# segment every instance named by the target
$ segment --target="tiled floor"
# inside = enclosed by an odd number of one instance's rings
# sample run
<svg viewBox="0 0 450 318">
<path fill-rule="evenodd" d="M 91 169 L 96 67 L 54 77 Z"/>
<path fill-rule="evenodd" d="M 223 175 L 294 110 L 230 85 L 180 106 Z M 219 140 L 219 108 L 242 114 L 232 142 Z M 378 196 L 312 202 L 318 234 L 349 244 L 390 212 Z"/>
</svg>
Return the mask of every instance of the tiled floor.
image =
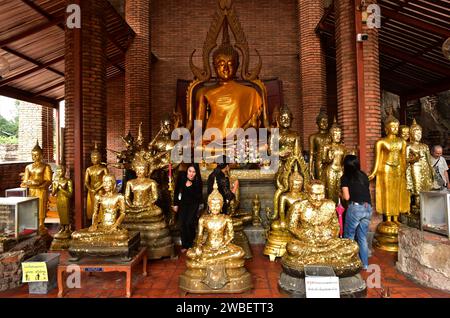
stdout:
<svg viewBox="0 0 450 318">
<path fill-rule="evenodd" d="M 290 297 L 279 292 L 277 284 L 281 268 L 279 261 L 270 262 L 267 257 L 262 255 L 263 246 L 252 246 L 254 259 L 247 261 L 247 268 L 254 277 L 254 290 L 241 294 L 231 294 L 199 295 L 189 294 L 185 297 L 178 287 L 178 277 L 185 269 L 185 255 L 181 254 L 178 259 L 166 259 L 148 262 L 148 277 L 141 276 L 141 268 L 138 264 L 134 270 L 132 297 L 141 298 L 148 297 L 155 298 L 162 297 L 166 298 L 189 297 L 195 298 L 206 297 L 216 297 L 225 298 L 229 297 L 266 298 Z M 441 297 L 450 298 L 450 294 L 421 286 L 409 280 L 398 272 L 395 267 L 395 254 L 374 250 L 374 254 L 370 259 L 370 264 L 378 264 L 381 269 L 381 284 L 384 289 L 389 291 L 391 298 L 408 298 L 417 297 L 422 298 Z M 65 297 L 75 298 L 84 297 L 96 298 L 119 297 L 125 297 L 125 273 L 95 273 L 90 275 L 83 273 L 81 277 L 81 288 L 67 290 Z M 57 289 L 53 290 L 49 294 L 41 296 L 28 294 L 28 286 L 25 284 L 19 288 L 0 293 L 0 297 L 30 297 L 34 298 L 45 297 L 52 298 L 57 296 Z M 367 294 L 367 298 L 380 298 L 382 293 L 381 289 L 369 288 Z M 365 280 L 371 273 L 362 273 Z"/>
</svg>

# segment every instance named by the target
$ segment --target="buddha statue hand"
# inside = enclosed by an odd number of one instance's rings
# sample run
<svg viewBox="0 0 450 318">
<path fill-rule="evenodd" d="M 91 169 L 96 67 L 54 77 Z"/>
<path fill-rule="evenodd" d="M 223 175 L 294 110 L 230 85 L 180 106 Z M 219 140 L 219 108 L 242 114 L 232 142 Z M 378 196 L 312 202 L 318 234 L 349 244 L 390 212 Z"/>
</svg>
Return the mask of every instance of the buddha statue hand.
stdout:
<svg viewBox="0 0 450 318">
<path fill-rule="evenodd" d="M 97 225 L 93 225 L 89 227 L 88 230 L 89 232 L 93 232 L 97 231 L 98 228 Z"/>
</svg>

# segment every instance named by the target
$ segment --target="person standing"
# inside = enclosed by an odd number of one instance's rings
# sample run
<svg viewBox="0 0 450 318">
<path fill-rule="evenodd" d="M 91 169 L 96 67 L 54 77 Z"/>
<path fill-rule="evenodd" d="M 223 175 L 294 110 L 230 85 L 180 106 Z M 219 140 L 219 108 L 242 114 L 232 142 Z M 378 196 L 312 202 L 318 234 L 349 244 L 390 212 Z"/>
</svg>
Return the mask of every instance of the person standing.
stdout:
<svg viewBox="0 0 450 318">
<path fill-rule="evenodd" d="M 202 181 L 198 164 L 192 163 L 188 165 L 186 172 L 180 174 L 179 178 L 178 178 L 174 193 L 174 203 L 173 210 L 179 214 L 181 229 L 182 252 L 185 252 L 188 248 L 192 247 L 195 238 L 198 219 L 198 213 L 199 207 L 202 202 Z"/>
<path fill-rule="evenodd" d="M 371 200 L 370 196 L 368 176 L 360 169 L 360 164 L 358 158 L 354 155 L 347 155 L 344 159 L 344 172 L 341 181 L 342 196 L 344 200 L 348 201 L 348 208 L 346 212 L 344 227 L 344 238 L 356 240 L 359 246 L 359 255 L 363 264 L 363 269 L 367 270 L 368 264 L 368 250 L 367 234 L 371 218 L 372 212 Z"/>
<path fill-rule="evenodd" d="M 444 188 L 450 189 L 450 184 L 449 180 L 448 169 L 449 169 L 445 159 L 442 155 L 443 154 L 443 150 L 442 146 L 438 145 L 434 145 L 432 151 L 431 163 L 436 175 L 436 179 L 435 179 L 438 185 L 441 189 Z"/>
</svg>

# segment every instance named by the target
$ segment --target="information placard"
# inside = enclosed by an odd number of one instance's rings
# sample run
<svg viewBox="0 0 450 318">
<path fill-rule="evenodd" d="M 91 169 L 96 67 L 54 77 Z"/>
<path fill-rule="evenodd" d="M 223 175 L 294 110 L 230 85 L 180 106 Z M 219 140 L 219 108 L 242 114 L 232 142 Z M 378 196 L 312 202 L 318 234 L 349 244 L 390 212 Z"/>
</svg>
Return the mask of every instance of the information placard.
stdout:
<svg viewBox="0 0 450 318">
<path fill-rule="evenodd" d="M 24 283 L 27 282 L 48 282 L 48 276 L 47 267 L 45 262 L 23 262 L 22 265 L 22 271 L 23 275 L 22 280 Z"/>
<path fill-rule="evenodd" d="M 339 278 L 335 276 L 334 277 L 330 276 L 306 276 L 305 279 L 306 294 L 306 298 L 340 298 Z"/>
</svg>

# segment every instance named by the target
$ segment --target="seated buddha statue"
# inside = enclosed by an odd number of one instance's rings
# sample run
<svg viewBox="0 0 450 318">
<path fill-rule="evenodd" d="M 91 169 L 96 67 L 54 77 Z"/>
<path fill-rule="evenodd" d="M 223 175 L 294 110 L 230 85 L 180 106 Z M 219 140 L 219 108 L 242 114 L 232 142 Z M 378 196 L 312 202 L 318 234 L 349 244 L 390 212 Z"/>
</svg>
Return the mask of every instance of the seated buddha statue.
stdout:
<svg viewBox="0 0 450 318">
<path fill-rule="evenodd" d="M 140 157 L 136 157 L 133 161 L 133 169 L 138 177 L 127 182 L 125 193 L 126 215 L 123 223 L 123 227 L 131 231 L 140 231 L 141 244 L 147 246 L 147 253 L 150 259 L 154 259 L 173 255 L 174 251 L 173 244 L 168 227 L 161 208 L 155 204 L 158 199 L 158 183 L 148 177 L 148 163 Z"/>
<path fill-rule="evenodd" d="M 230 216 L 221 213 L 222 207 L 224 200 L 218 189 L 216 181 L 214 184 L 214 189 L 208 198 L 208 203 L 209 213 L 202 215 L 199 220 L 197 234 L 194 246 L 187 251 L 186 272 L 181 275 L 179 283 L 180 288 L 188 292 L 199 293 L 233 293 L 242 292 L 252 288 L 251 276 L 246 270 L 244 266 L 245 261 L 244 259 L 245 253 L 242 248 L 231 243 L 234 237 L 233 222 Z"/>
<path fill-rule="evenodd" d="M 336 205 L 333 201 L 325 198 L 325 185 L 320 181 L 314 179 L 307 188 L 307 200 L 298 201 L 292 205 L 289 212 L 290 217 L 288 228 L 293 238 L 286 244 L 286 252 L 282 258 L 282 266 L 285 273 L 292 276 L 304 277 L 304 265 L 322 265 L 332 267 L 337 276 L 347 276 L 357 274 L 362 267 L 362 264 L 358 256 L 359 248 L 356 242 L 352 240 L 339 238 L 339 225 L 337 215 L 335 209 Z"/>
</svg>

